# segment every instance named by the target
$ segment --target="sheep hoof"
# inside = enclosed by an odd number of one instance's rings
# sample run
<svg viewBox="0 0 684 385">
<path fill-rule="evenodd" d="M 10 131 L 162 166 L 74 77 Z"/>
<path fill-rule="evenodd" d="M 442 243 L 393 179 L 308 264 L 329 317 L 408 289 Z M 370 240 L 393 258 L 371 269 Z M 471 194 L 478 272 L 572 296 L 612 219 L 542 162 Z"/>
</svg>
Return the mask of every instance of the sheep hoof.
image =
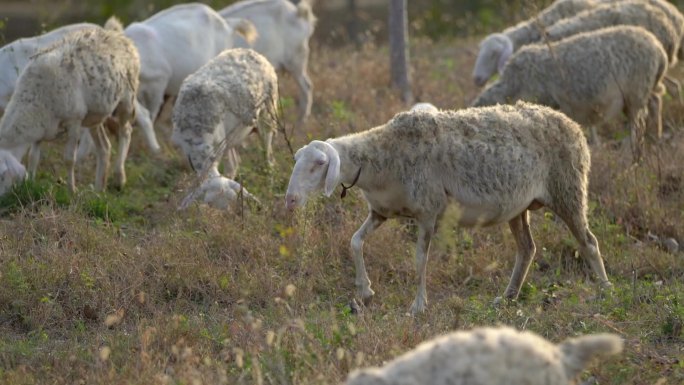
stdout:
<svg viewBox="0 0 684 385">
<path fill-rule="evenodd" d="M 427 301 L 423 299 L 420 300 L 416 299 L 412 304 L 410 310 L 410 315 L 415 316 L 425 312 L 427 305 Z"/>
<path fill-rule="evenodd" d="M 359 314 L 362 312 L 362 308 L 354 298 L 352 298 L 348 305 L 350 309 L 351 314 Z"/>
<path fill-rule="evenodd" d="M 500 308 L 500 307 L 509 305 L 515 302 L 515 298 L 498 296 L 493 300 L 492 305 L 495 308 Z"/>
<path fill-rule="evenodd" d="M 368 287 L 368 288 L 363 289 L 359 289 L 358 294 L 364 305 L 365 306 L 369 306 L 375 293 L 374 292 L 373 290 Z"/>
</svg>

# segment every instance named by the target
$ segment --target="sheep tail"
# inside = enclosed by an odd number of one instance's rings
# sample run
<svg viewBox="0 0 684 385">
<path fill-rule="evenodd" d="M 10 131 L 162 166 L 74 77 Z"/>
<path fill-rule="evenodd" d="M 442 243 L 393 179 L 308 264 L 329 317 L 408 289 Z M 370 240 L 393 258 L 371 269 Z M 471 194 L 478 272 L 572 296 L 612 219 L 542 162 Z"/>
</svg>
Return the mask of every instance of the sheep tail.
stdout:
<svg viewBox="0 0 684 385">
<path fill-rule="evenodd" d="M 297 5 L 297 16 L 307 21 L 313 26 L 314 26 L 317 20 L 313 12 L 312 7 L 311 0 L 301 0 Z"/>
<path fill-rule="evenodd" d="M 114 15 L 110 17 L 109 17 L 105 23 L 104 26 L 105 29 L 118 32 L 123 32 L 124 30 L 122 22 L 115 16 Z"/>
<path fill-rule="evenodd" d="M 623 340 L 618 335 L 605 333 L 578 337 L 565 340 L 560 346 L 563 356 L 562 360 L 568 377 L 573 378 L 581 373 L 588 364 L 595 358 L 599 358 L 617 354 L 621 352 L 623 348 Z"/>
</svg>

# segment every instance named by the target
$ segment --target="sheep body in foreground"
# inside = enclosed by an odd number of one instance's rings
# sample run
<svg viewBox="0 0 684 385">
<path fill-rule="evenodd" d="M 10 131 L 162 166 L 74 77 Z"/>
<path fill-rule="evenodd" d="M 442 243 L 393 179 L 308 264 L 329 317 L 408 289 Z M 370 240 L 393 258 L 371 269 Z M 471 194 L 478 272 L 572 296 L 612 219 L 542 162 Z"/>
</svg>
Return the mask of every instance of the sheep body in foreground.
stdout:
<svg viewBox="0 0 684 385">
<path fill-rule="evenodd" d="M 498 70 L 500 74 L 512 54 L 523 46 L 540 40 L 544 29 L 562 19 L 573 16 L 580 12 L 596 7 L 597 3 L 592 0 L 557 0 L 537 15 L 512 27 L 507 28 L 501 33 L 489 34 L 479 45 L 479 51 L 473 71 L 473 80 L 477 86 L 483 86 Z"/>
<path fill-rule="evenodd" d="M 312 83 L 308 75 L 307 69 L 309 54 L 309 40 L 314 30 L 316 20 L 308 0 L 299 1 L 297 5 L 287 0 L 247 0 L 234 3 L 220 10 L 219 14 L 229 22 L 237 17 L 249 20 L 254 26 L 258 35 L 251 44 L 238 36 L 236 40 L 236 47 L 250 47 L 266 57 L 276 70 L 284 69 L 294 77 L 300 89 L 299 104 L 299 122 L 303 121 L 310 115 L 313 97 L 312 92 Z"/>
<path fill-rule="evenodd" d="M 298 150 L 286 195 L 286 206 L 290 209 L 304 205 L 311 193 L 322 189 L 328 197 L 339 183 L 358 186 L 367 202 L 370 212 L 366 220 L 351 239 L 351 251 L 356 267 L 356 285 L 360 298 L 366 303 L 373 294 L 365 267 L 362 250 L 364 239 L 389 218 L 398 217 L 414 218 L 418 226 L 417 249 L 418 292 L 411 308 L 412 313 L 423 311 L 426 305 L 426 265 L 429 248 L 436 224 L 449 203 L 455 203 L 460 214 L 458 221 L 461 226 L 484 226 L 508 222 L 518 247 L 514 270 L 504 294 L 508 299 L 517 297 L 535 252 L 535 247 L 530 232 L 527 211 L 545 206 L 564 220 L 579 243 L 580 252 L 604 287 L 609 285 L 596 239 L 587 226 L 587 181 L 590 165 L 589 150 L 579 125 L 561 113 L 543 106 L 520 102 L 513 106 L 507 105 L 451 111 L 400 113 L 386 124 L 367 131 L 324 141 L 314 141 Z"/>
<path fill-rule="evenodd" d="M 232 178 L 237 171 L 237 154 L 235 150 L 256 127 L 265 148 L 267 161 L 272 164 L 271 140 L 276 126 L 278 93 L 277 77 L 273 68 L 265 58 L 251 49 L 236 48 L 224 51 L 190 76 L 184 81 L 175 104 L 172 118 L 173 124 L 172 140 L 181 147 L 193 168 L 199 172 L 209 170 L 209 177 L 218 176 L 218 162 L 223 154 L 217 154 L 224 140 L 230 160 L 226 165 L 226 174 Z"/>
<path fill-rule="evenodd" d="M 106 119 L 116 126 L 119 138 L 119 149 L 115 166 L 116 183 L 121 187 L 125 182 L 124 163 L 129 147 L 132 128 L 130 124 L 135 112 L 135 95 L 137 91 L 140 64 L 135 46 L 119 31 L 106 30 L 99 27 L 71 33 L 62 40 L 32 57 L 17 81 L 16 89 L 0 122 L 0 148 L 10 151 L 15 158 L 21 159 L 29 146 L 36 145 L 45 140 L 51 140 L 65 132 L 67 136 L 65 154 L 69 168 L 68 184 L 71 191 L 75 190 L 74 167 L 77 143 L 85 126 L 95 138 L 97 162 L 95 186 L 99 191 L 105 188 L 111 147 L 103 126 Z"/>
<path fill-rule="evenodd" d="M 615 334 L 597 334 L 568 338 L 559 344 L 555 344 L 530 331 L 518 331 L 509 327 L 483 327 L 471 330 L 453 332 L 422 343 L 412 350 L 398 357 L 381 367 L 357 369 L 350 373 L 346 385 L 502 385 L 515 384 L 538 385 L 571 385 L 592 361 L 620 353 L 623 347 L 623 340 Z"/>
<path fill-rule="evenodd" d="M 632 133 L 633 145 L 637 146 L 641 140 L 640 123 L 645 116 L 649 117 L 651 130 L 659 137 L 661 132 L 662 80 L 668 65 L 668 58 L 661 45 L 652 34 L 640 27 L 628 26 L 617 26 L 578 34 L 551 44 L 537 44 L 525 46 L 510 58 L 501 77 L 482 92 L 471 105 L 481 106 L 525 100 L 557 108 L 582 125 L 595 126 L 605 124 L 621 117 L 624 111 Z M 598 139 L 596 133 L 592 130 L 594 141 Z"/>
</svg>

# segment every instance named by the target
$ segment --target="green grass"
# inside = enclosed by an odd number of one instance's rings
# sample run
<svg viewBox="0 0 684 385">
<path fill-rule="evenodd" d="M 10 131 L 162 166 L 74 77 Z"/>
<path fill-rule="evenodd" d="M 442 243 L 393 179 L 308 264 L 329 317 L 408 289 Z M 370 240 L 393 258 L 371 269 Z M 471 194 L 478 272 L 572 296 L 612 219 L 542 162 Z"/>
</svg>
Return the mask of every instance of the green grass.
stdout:
<svg viewBox="0 0 684 385">
<path fill-rule="evenodd" d="M 38 180 L 19 184 L 0 203 L 0 384 L 187 384 L 200 383 L 223 384 L 334 384 L 343 381 L 352 368 L 383 363 L 433 336 L 457 329 L 503 324 L 534 331 L 555 342 L 579 334 L 608 331 L 620 334 L 627 342 L 623 355 L 590 368 L 582 377 L 596 376 L 600 384 L 653 384 L 664 378 L 669 385 L 684 382 L 684 358 L 681 350 L 684 313 L 683 254 L 669 255 L 647 233 L 683 240 L 684 216 L 684 155 L 683 108 L 672 101 L 665 102 L 668 140 L 654 146 L 642 165 L 629 169 L 629 149 L 612 144 L 593 152 L 589 217 L 615 288 L 612 295 L 600 295 L 566 227 L 546 211 L 533 212 L 530 218 L 538 252 L 519 299 L 499 308 L 491 303 L 504 290 L 513 266 L 515 243 L 506 226 L 477 229 L 457 229 L 453 212 L 446 215 L 431 251 L 428 267 L 428 312 L 413 318 L 406 314 L 416 291 L 414 228 L 408 221 L 388 221 L 365 244 L 366 265 L 377 297 L 358 315 L 348 307 L 354 291 L 354 269 L 348 250 L 351 236 L 368 214 L 359 190 L 351 189 L 346 199 L 315 197 L 304 210 L 291 214 L 284 209 L 283 198 L 293 160 L 281 133 L 274 140 L 276 167 L 268 171 L 256 137 L 240 150 L 243 161 L 238 179 L 265 204 L 222 213 L 196 203 L 183 212 L 175 209 L 195 181 L 185 160 L 168 146 L 160 158 L 149 156 L 137 132 L 126 167 L 129 183 L 120 191 L 93 192 L 93 160 L 78 166 L 78 191 L 71 195 L 59 178 L 66 173 L 59 144 L 48 147 Z M 305 125 L 294 127 L 293 150 L 312 139 L 322 139 L 376 126 L 405 108 L 388 84 L 386 51 L 368 47 L 359 51 L 318 49 L 309 66 L 317 94 L 312 118 Z M 412 55 L 415 74 L 430 74 L 414 84 L 417 97 L 441 107 L 462 107 L 478 93 L 469 77 L 474 55 L 452 53 L 476 49 L 476 38 L 414 45 Z M 283 97 L 297 94 L 294 83 L 286 76 L 280 85 Z M 285 118 L 289 133 L 297 111 L 289 100 Z"/>
</svg>

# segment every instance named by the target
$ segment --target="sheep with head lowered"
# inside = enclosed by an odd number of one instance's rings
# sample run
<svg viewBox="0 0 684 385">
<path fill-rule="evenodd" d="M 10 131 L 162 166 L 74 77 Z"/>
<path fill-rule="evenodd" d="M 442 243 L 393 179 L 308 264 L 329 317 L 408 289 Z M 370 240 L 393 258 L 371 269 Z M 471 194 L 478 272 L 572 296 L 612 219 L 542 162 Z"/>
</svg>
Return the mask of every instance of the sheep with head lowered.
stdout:
<svg viewBox="0 0 684 385">
<path fill-rule="evenodd" d="M 29 146 L 36 145 L 45 140 L 51 140 L 62 134 L 67 134 L 65 154 L 69 168 L 68 186 L 71 191 L 75 190 L 74 166 L 77 146 L 84 127 L 88 128 L 95 139 L 97 160 L 95 188 L 102 191 L 105 187 L 109 165 L 111 146 L 104 128 L 104 122 L 117 132 L 119 145 L 115 169 L 116 182 L 120 187 L 125 184 L 124 164 L 130 143 L 132 127 L 130 123 L 135 116 L 135 96 L 137 91 L 140 66 L 139 58 L 134 45 L 119 29 L 110 30 L 97 27 L 75 32 L 33 56 L 19 76 L 14 93 L 0 122 L 0 149 L 8 150 L 17 160 L 22 158 Z M 6 151 L 2 156 L 10 155 Z"/>
<path fill-rule="evenodd" d="M 498 70 L 500 74 L 512 54 L 523 46 L 541 39 L 544 29 L 562 19 L 573 16 L 582 11 L 595 7 L 597 3 L 593 0 L 557 0 L 537 15 L 512 27 L 508 28 L 501 33 L 490 34 L 480 43 L 478 54 L 473 71 L 473 80 L 477 86 L 483 86 Z"/>
<path fill-rule="evenodd" d="M 525 100 L 559 109 L 572 119 L 583 125 L 591 126 L 593 142 L 599 142 L 595 127 L 606 124 L 620 118 L 624 112 L 632 134 L 632 144 L 638 157 L 643 136 L 641 130 L 644 118 L 648 117 L 648 125 L 658 138 L 662 131 L 661 116 L 663 87 L 662 80 L 668 67 L 668 58 L 662 46 L 655 36 L 641 27 L 627 26 L 616 26 L 578 34 L 551 44 L 537 44 L 525 46 L 511 57 L 501 77 L 482 91 L 471 106 L 483 106 Z"/>
<path fill-rule="evenodd" d="M 310 194 L 322 190 L 329 197 L 338 184 L 358 186 L 368 204 L 369 212 L 367 219 L 352 237 L 351 252 L 356 268 L 355 282 L 359 296 L 366 303 L 373 295 L 364 262 L 362 249 L 365 238 L 389 218 L 400 217 L 413 218 L 418 226 L 416 255 L 418 279 L 418 291 L 411 307 L 412 314 L 422 312 L 427 305 L 426 270 L 429 248 L 437 223 L 449 203 L 456 204 L 459 212 L 458 223 L 462 226 L 484 226 L 508 222 L 518 248 L 514 269 L 504 297 L 517 298 L 535 253 L 535 246 L 530 232 L 528 212 L 545 206 L 563 220 L 579 243 L 580 252 L 604 287 L 610 287 L 596 239 L 587 224 L 587 187 L 590 164 L 589 150 L 580 126 L 561 113 L 547 107 L 521 102 L 512 106 L 506 105 L 450 111 L 429 112 L 413 111 L 400 113 L 384 125 L 362 132 L 324 141 L 313 141 L 296 152 L 294 166 L 286 193 L 286 207 L 292 209 L 305 204 Z"/>
<path fill-rule="evenodd" d="M 17 79 L 33 55 L 62 39 L 69 33 L 88 29 L 101 28 L 100 26 L 90 23 L 78 23 L 63 26 L 37 36 L 18 39 L 0 48 L 0 113 L 4 113 L 16 86 Z M 154 150 L 159 148 L 154 135 L 151 122 L 142 114 L 136 114 L 136 123 L 143 131 L 150 147 Z M 40 146 L 31 146 L 28 161 L 28 176 L 35 176 L 40 157 Z M 114 17 L 110 17 L 105 24 L 105 29 L 122 30 L 120 22 Z M 92 138 L 85 129 L 81 141 L 92 145 Z M 91 148 L 80 146 L 78 160 Z"/>
<path fill-rule="evenodd" d="M 239 159 L 236 150 L 251 132 L 256 130 L 263 143 L 267 162 L 272 166 L 273 160 L 271 141 L 276 128 L 278 93 L 278 85 L 276 73 L 270 63 L 261 55 L 250 49 L 235 48 L 224 51 L 184 80 L 175 104 L 172 118 L 173 124 L 172 141 L 181 147 L 191 166 L 202 177 L 214 178 L 219 176 L 218 163 L 222 157 L 224 147 L 229 160 L 225 163 L 225 174 L 232 179 L 237 173 Z"/>
<path fill-rule="evenodd" d="M 213 8 L 201 3 L 187 3 L 173 6 L 163 10 L 142 21 L 129 24 L 123 32 L 133 41 L 140 55 L 141 65 L 140 84 L 138 97 L 141 107 L 137 113 L 145 115 L 147 120 L 154 122 L 157 117 L 166 97 L 173 97 L 177 95 L 184 79 L 226 49 L 234 47 L 235 34 L 243 34 L 245 39 L 250 42 L 255 38 L 254 26 L 246 20 L 239 20 L 229 25 Z"/>
<path fill-rule="evenodd" d="M 299 123 L 303 122 L 310 114 L 313 100 L 312 91 L 313 87 L 307 71 L 309 52 L 309 40 L 314 30 L 316 19 L 311 7 L 310 0 L 303 0 L 294 5 L 290 0 L 242 0 L 234 3 L 220 10 L 219 14 L 231 24 L 236 18 L 249 20 L 257 31 L 257 35 L 252 43 L 243 40 L 240 36 L 236 37 L 236 47 L 250 47 L 266 57 L 276 70 L 283 69 L 293 76 L 299 87 Z"/>
<path fill-rule="evenodd" d="M 394 359 L 381 367 L 373 367 L 353 370 L 345 385 L 505 385 L 514 384 L 537 385 L 573 385 L 581 373 L 592 361 L 620 353 L 623 348 L 623 341 L 618 335 L 605 333 L 586 335 L 566 339 L 559 344 L 555 344 L 530 331 L 518 331 L 510 327 L 483 327 L 470 330 L 453 332 L 419 344 L 416 348 Z"/>
</svg>

